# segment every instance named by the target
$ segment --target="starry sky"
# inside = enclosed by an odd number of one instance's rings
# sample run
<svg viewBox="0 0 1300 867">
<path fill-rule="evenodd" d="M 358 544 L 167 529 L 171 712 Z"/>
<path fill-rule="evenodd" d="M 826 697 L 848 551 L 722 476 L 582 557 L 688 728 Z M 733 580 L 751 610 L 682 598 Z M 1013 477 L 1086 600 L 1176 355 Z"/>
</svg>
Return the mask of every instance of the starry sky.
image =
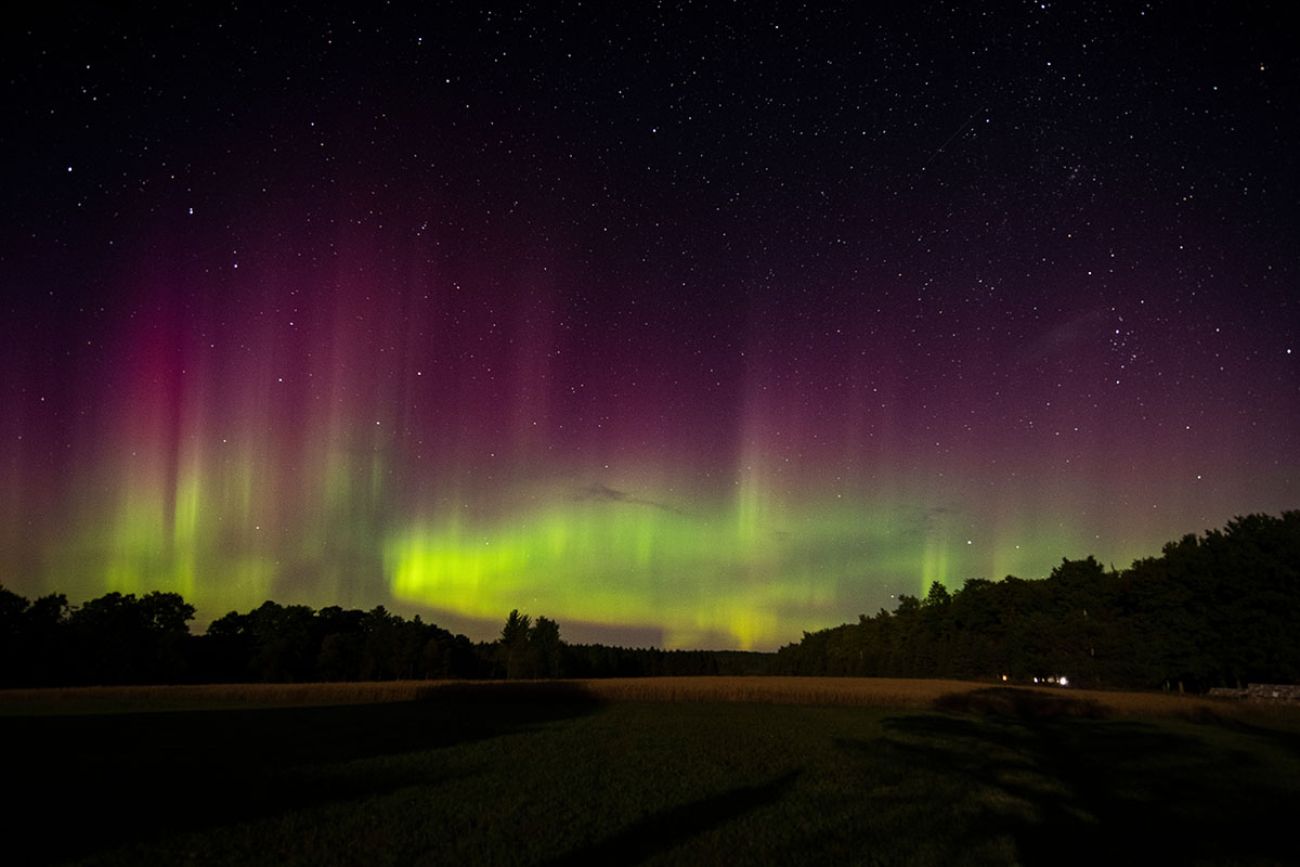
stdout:
<svg viewBox="0 0 1300 867">
<path fill-rule="evenodd" d="M 1044 576 L 1065 556 L 1121 565 L 1239 514 L 1300 508 L 1300 258 L 1296 142 L 1299 33 L 1281 3 L 991 3 L 985 4 L 543 3 L 514 7 L 471 4 L 137 4 L 129 14 L 89 4 L 47 4 L 12 16 L 0 43 L 0 582 L 22 594 L 178 591 L 199 607 L 198 623 L 264 601 L 388 608 L 489 639 L 512 607 L 558 619 L 566 639 L 663 646 L 768 649 L 923 592 L 933 580 Z"/>
</svg>

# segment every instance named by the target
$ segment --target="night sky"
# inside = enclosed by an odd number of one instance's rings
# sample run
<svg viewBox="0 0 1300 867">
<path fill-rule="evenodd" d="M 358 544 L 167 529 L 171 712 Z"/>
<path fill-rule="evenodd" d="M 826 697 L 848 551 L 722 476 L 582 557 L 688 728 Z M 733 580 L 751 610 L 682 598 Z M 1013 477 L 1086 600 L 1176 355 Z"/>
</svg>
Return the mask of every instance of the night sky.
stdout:
<svg viewBox="0 0 1300 867">
<path fill-rule="evenodd" d="M 1300 34 L 1282 4 L 847 4 L 843 5 L 540 3 L 522 10 L 476 3 L 353 8 L 160 4 L 125 18 L 88 5 L 51 4 L 8 18 L 0 47 L 0 583 L 21 594 L 178 591 L 199 607 L 198 623 L 263 602 L 391 608 L 487 639 L 513 607 L 559 620 L 565 638 L 680 647 L 771 648 L 922 592 L 933 580 L 1044 576 L 1065 556 L 1122 565 L 1240 514 L 1300 508 L 1300 244 L 1296 140 Z"/>
</svg>

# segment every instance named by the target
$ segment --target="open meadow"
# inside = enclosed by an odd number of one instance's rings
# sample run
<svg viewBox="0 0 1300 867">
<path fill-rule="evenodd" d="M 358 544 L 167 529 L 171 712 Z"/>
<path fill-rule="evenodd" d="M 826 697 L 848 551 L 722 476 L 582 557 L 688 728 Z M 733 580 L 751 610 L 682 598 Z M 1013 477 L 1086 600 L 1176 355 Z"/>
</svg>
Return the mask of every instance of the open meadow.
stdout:
<svg viewBox="0 0 1300 867">
<path fill-rule="evenodd" d="M 1287 828 L 1300 802 L 1300 712 L 1293 708 L 1259 707 L 1166 695 L 1011 689 L 948 681 L 788 678 L 668 678 L 524 683 L 410 683 L 214 686 L 0 692 L 0 726 L 6 750 L 6 790 L 17 797 L 7 812 L 9 863 L 178 864 L 383 864 L 744 863 L 1000 864 L 1131 863 L 1285 864 L 1297 861 Z"/>
</svg>

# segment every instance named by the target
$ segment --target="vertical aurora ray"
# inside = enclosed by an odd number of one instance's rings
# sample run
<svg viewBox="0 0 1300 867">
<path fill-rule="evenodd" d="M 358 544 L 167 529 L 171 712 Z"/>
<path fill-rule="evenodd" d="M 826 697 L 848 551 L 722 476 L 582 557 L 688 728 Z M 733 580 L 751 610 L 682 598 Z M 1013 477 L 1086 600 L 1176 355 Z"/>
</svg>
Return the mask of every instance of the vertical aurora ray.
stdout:
<svg viewBox="0 0 1300 867">
<path fill-rule="evenodd" d="M 276 573 L 275 554 L 267 539 L 278 504 L 275 500 L 276 456 L 248 433 L 239 434 L 216 423 L 207 415 L 217 409 L 208 358 L 165 318 L 139 325 L 126 335 L 116 389 L 122 396 L 114 434 L 82 445 L 98 466 L 72 510 L 72 531 L 47 550 L 50 574 L 61 576 L 63 586 L 75 595 L 162 590 L 179 592 L 211 615 L 269 593 Z"/>
</svg>

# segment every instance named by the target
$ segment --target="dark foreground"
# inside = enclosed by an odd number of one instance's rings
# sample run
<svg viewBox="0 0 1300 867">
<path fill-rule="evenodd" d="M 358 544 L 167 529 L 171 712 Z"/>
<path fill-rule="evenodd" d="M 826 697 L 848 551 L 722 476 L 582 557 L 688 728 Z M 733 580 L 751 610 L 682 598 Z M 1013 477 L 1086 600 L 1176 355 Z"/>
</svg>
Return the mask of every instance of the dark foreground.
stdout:
<svg viewBox="0 0 1300 867">
<path fill-rule="evenodd" d="M 942 703 L 936 712 L 728 703 L 601 703 L 576 688 L 552 687 L 446 691 L 427 701 L 355 706 L 0 718 L 7 791 L 5 861 L 18 864 L 79 860 L 110 864 L 468 864 L 665 863 L 1069 864 L 1126 863 L 1297 864 L 1292 822 L 1300 803 L 1300 727 L 1283 716 L 1269 724 L 1217 719 L 1098 719 L 1099 708 L 996 690 Z"/>
</svg>

